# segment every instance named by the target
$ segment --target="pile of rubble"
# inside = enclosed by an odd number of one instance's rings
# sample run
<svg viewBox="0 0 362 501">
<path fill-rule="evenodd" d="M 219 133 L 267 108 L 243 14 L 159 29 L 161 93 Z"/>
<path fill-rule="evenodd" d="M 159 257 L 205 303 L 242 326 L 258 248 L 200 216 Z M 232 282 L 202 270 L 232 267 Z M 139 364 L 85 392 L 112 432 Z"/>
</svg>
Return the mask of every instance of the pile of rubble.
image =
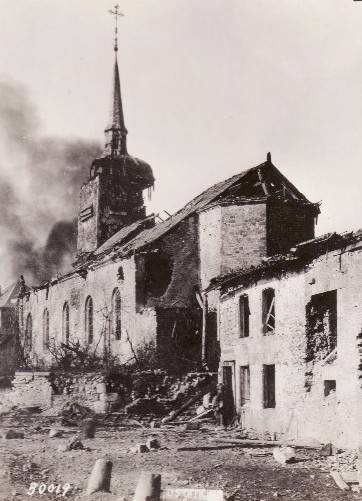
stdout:
<svg viewBox="0 0 362 501">
<path fill-rule="evenodd" d="M 149 371 L 136 374 L 132 393 L 131 394 L 132 401 L 128 404 L 124 408 L 128 415 L 132 415 L 140 421 L 146 424 L 156 422 L 163 417 L 162 422 L 176 422 L 192 420 L 199 417 L 201 418 L 209 416 L 212 412 L 212 399 L 216 393 L 217 375 L 213 373 L 190 373 L 180 378 L 172 376 L 160 371 L 155 374 L 156 371 Z"/>
</svg>

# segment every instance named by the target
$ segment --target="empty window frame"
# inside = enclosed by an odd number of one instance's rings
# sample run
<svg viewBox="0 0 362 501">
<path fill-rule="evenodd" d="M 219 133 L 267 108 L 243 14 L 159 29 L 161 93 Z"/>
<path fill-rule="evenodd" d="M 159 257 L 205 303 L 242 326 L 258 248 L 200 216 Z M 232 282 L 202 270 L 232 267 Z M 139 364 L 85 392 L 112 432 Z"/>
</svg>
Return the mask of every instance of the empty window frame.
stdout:
<svg viewBox="0 0 362 501">
<path fill-rule="evenodd" d="M 25 347 L 24 345 L 25 350 L 23 350 L 27 353 L 31 352 L 32 346 L 32 315 L 29 313 L 26 320 L 25 337 Z"/>
<path fill-rule="evenodd" d="M 246 295 L 241 295 L 239 298 L 238 310 L 239 328 L 239 338 L 249 337 L 249 318 L 250 314 L 249 303 L 249 297 Z"/>
<path fill-rule="evenodd" d="M 263 335 L 271 335 L 275 333 L 275 290 L 272 288 L 267 288 L 262 291 L 262 311 Z"/>
<path fill-rule="evenodd" d="M 122 326 L 121 317 L 121 296 L 120 292 L 118 288 L 113 291 L 112 300 L 112 331 L 113 335 L 116 340 L 121 340 L 121 330 Z"/>
<path fill-rule="evenodd" d="M 307 349 L 307 361 L 314 358 L 323 359 L 337 347 L 337 290 L 333 290 L 311 296 L 311 299 L 306 308 Z"/>
<path fill-rule="evenodd" d="M 275 391 L 275 365 L 263 365 L 263 404 L 264 408 L 275 408 L 276 404 Z"/>
<path fill-rule="evenodd" d="M 332 393 L 335 393 L 336 391 L 336 380 L 324 380 L 324 396 L 326 397 Z"/>
<path fill-rule="evenodd" d="M 89 295 L 86 300 L 85 307 L 85 327 L 86 341 L 89 345 L 93 343 L 94 336 L 93 327 L 93 303 L 92 299 Z"/>
<path fill-rule="evenodd" d="M 69 344 L 70 334 L 70 311 L 69 304 L 65 303 L 63 307 L 62 332 L 63 336 L 63 342 L 67 345 Z"/>
<path fill-rule="evenodd" d="M 48 348 L 49 346 L 49 312 L 47 308 L 45 308 L 43 314 L 43 344 L 44 348 Z"/>
<path fill-rule="evenodd" d="M 240 406 L 244 406 L 250 403 L 250 370 L 249 366 L 240 366 Z"/>
</svg>

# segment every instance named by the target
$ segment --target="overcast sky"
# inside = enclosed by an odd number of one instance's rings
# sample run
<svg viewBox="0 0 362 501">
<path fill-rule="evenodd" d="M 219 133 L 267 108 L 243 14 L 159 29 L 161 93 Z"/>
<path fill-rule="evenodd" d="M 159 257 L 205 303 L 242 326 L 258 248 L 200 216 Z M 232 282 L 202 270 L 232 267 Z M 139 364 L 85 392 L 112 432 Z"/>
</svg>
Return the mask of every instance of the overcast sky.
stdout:
<svg viewBox="0 0 362 501">
<path fill-rule="evenodd" d="M 156 181 L 153 209 L 173 212 L 208 186 L 265 160 L 267 151 L 271 151 L 273 163 L 312 201 L 322 201 L 322 212 L 317 229 L 318 233 L 334 230 L 341 231 L 362 227 L 362 3 L 349 0 L 121 0 L 120 7 L 125 16 L 121 21 L 119 59 L 124 107 L 130 153 L 149 162 L 153 168 Z M 107 11 L 116 3 L 109 0 L 0 0 L 0 77 L 24 85 L 37 111 L 41 134 L 103 141 L 103 130 L 107 121 L 113 61 L 113 21 Z"/>
</svg>

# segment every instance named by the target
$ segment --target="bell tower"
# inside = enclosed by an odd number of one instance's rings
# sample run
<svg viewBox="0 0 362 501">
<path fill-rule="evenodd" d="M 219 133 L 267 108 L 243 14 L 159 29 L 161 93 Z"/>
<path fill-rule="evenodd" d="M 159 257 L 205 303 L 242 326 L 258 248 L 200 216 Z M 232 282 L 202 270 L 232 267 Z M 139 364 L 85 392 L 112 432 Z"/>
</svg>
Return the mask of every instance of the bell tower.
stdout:
<svg viewBox="0 0 362 501">
<path fill-rule="evenodd" d="M 115 21 L 115 41 L 114 46 L 115 58 L 113 78 L 110 117 L 105 130 L 105 145 L 102 155 L 92 162 L 88 179 L 81 189 L 80 194 L 78 222 L 78 238 L 77 249 L 79 257 L 96 249 L 117 232 L 124 227 L 144 218 L 146 213 L 143 197 L 143 191 L 154 186 L 154 179 L 151 167 L 145 162 L 129 155 L 127 149 L 127 136 L 128 132 L 125 126 L 117 55 L 118 51 L 118 18 L 122 15 L 117 4 L 110 13 L 114 15 Z"/>
</svg>

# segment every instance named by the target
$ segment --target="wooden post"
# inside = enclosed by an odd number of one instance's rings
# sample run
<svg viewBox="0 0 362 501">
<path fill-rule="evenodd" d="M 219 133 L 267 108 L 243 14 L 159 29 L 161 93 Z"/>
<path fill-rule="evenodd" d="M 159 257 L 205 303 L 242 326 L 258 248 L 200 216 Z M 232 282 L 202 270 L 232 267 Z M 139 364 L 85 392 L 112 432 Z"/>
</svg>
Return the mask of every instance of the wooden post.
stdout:
<svg viewBox="0 0 362 501">
<path fill-rule="evenodd" d="M 110 488 L 112 468 L 112 462 L 104 459 L 98 459 L 95 463 L 91 474 L 89 479 L 88 486 L 86 492 L 87 495 L 100 491 L 105 492 L 110 492 Z"/>
<path fill-rule="evenodd" d="M 134 494 L 133 501 L 160 501 L 161 491 L 161 474 L 152 474 L 142 473 L 141 477 L 138 483 Z"/>
<path fill-rule="evenodd" d="M 202 329 L 202 363 L 206 363 L 206 335 L 207 321 L 208 301 L 207 295 L 205 292 L 203 295 L 203 308 Z"/>
</svg>

